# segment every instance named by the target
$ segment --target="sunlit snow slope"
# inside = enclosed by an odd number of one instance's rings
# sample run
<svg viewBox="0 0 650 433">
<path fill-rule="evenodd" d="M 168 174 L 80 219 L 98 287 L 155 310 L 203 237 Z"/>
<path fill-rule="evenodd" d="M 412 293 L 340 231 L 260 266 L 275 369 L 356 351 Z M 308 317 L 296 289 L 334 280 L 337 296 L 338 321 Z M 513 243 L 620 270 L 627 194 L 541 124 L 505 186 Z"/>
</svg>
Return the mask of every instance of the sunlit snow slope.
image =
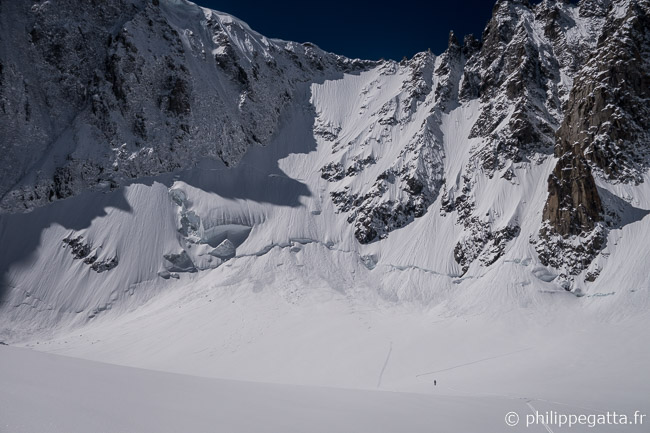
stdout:
<svg viewBox="0 0 650 433">
<path fill-rule="evenodd" d="M 404 430 L 410 432 L 503 432 L 545 431 L 543 423 L 526 427 L 526 421 L 534 411 L 577 411 L 594 418 L 602 413 L 597 409 L 572 407 L 556 402 L 489 394 L 472 395 L 450 394 L 448 388 L 441 386 L 437 395 L 336 389 L 330 388 L 267 384 L 203 378 L 129 368 L 0 346 L 0 382 L 10 391 L 0 393 L 0 429 L 13 433 L 51 432 L 58 433 L 113 432 L 117 431 L 144 432 L 156 431 L 162 433 L 183 431 L 204 432 L 334 432 L 391 432 Z M 642 425 L 619 425 L 606 426 L 609 432 L 645 432 Z M 569 429 L 566 425 L 562 428 L 553 427 L 554 431 L 592 432 L 602 430 L 584 425 L 574 425 Z M 509 412 L 519 413 L 520 424 L 515 427 L 505 427 L 504 414 Z M 633 420 L 633 413 L 625 413 Z"/>
<path fill-rule="evenodd" d="M 558 161 L 548 143 L 563 117 L 557 107 L 567 100 L 575 68 L 572 50 L 591 48 L 587 36 L 600 31 L 606 16 L 582 14 L 585 5 L 561 4 L 560 18 L 571 23 L 564 38 L 550 38 L 543 26 L 547 1 L 533 10 L 518 1 L 501 1 L 490 26 L 501 29 L 511 25 L 510 44 L 486 41 L 497 53 L 487 54 L 470 38 L 461 46 L 452 34 L 448 51 L 439 56 L 424 52 L 402 63 L 350 61 L 306 45 L 268 40 L 235 19 L 182 1 L 161 0 L 157 16 L 183 36 L 175 60 L 187 62 L 195 94 L 200 83 L 209 83 L 195 111 L 173 115 L 169 125 L 189 125 L 175 152 L 125 138 L 125 148 L 88 157 L 100 167 L 115 167 L 116 179 L 74 178 L 65 194 L 29 204 L 29 193 L 48 191 L 47 164 L 37 163 L 5 198 L 5 208 L 27 206 L 31 212 L 0 214 L 0 342 L 133 367 L 225 379 L 440 394 L 459 399 L 491 396 L 486 412 L 520 410 L 524 400 L 542 411 L 564 404 L 573 411 L 648 410 L 650 347 L 649 249 L 650 177 L 646 169 L 639 183 L 614 182 L 595 173 L 597 189 L 613 221 L 603 232 L 607 242 L 584 265 L 552 266 L 539 258 L 541 218 L 549 193 L 547 181 Z M 507 57 L 534 46 L 552 78 L 531 80 L 526 65 Z M 139 35 L 151 25 L 141 16 L 126 26 L 139 52 L 158 34 Z M 535 139 L 515 152 L 499 140 L 517 136 L 523 123 Z M 266 136 L 244 142 L 239 124 L 247 119 Z M 67 166 L 74 176 L 85 147 L 77 138 Z M 225 142 L 208 124 L 210 112 L 227 126 Z M 495 97 L 478 96 L 478 76 L 487 77 Z M 531 106 L 508 99 L 513 88 L 530 97 Z M 215 55 L 237 60 L 215 73 Z M 283 386 L 289 402 L 301 399 L 301 392 Z M 83 115 L 72 122 L 68 132 L 85 129 Z M 147 108 L 146 92 L 127 73 Z M 508 77 L 499 76 L 497 64 L 514 68 Z M 239 64 L 250 82 L 237 84 Z M 552 82 L 548 99 L 539 96 L 540 88 Z M 437 404 L 443 401 L 421 397 L 417 404 Z M 110 116 L 125 116 L 133 108 L 123 107 Z M 228 110 L 209 107 L 212 96 Z M 24 351 L 10 351 L 13 364 Z M 267 89 L 263 82 L 286 77 Z M 178 165 L 161 167 L 167 156 Z M 56 142 L 49 151 L 66 153 Z M 317 401 L 320 391 L 304 390 Z"/>
</svg>

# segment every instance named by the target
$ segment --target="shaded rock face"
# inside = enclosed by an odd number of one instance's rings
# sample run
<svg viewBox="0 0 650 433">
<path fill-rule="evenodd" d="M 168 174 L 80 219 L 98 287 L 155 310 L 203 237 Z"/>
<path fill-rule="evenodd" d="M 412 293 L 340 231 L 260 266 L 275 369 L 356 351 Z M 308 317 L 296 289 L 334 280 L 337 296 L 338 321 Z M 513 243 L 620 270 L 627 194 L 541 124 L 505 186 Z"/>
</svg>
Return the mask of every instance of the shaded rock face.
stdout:
<svg viewBox="0 0 650 433">
<path fill-rule="evenodd" d="M 99 259 L 99 257 L 102 253 L 101 248 L 94 248 L 91 244 L 84 241 L 82 236 L 69 237 L 62 240 L 65 249 L 66 246 L 70 248 L 70 252 L 74 259 L 80 259 L 94 271 L 100 273 L 110 270 L 118 266 L 119 262 L 118 257 L 114 256 L 109 258 Z"/>
<path fill-rule="evenodd" d="M 565 1 L 545 1 L 533 6 L 526 1 L 505 0 L 496 2 L 492 17 L 483 34 L 482 46 L 465 62 L 458 101 L 480 100 L 480 113 L 469 138 L 482 139 L 482 144 L 474 148 L 471 162 L 466 168 L 460 193 L 449 194 L 445 191 L 442 198 L 442 213 L 457 212 L 459 221 L 468 231 L 455 250 L 455 259 L 465 270 L 491 232 L 475 214 L 473 196 L 477 171 L 516 182 L 512 168 L 524 164 L 540 164 L 553 154 L 559 160 L 548 180 L 549 195 L 542 214 L 543 221 L 538 248 L 542 262 L 560 268 L 565 267 L 569 275 L 576 275 L 588 266 L 604 246 L 607 232 L 604 216 L 608 211 L 601 202 L 594 175 L 615 182 L 641 182 L 650 165 L 648 128 L 650 124 L 648 94 L 649 29 L 647 0 L 581 0 L 577 6 Z"/>
<path fill-rule="evenodd" d="M 84 109 L 90 98 L 89 90 L 94 81 L 97 66 L 102 65 L 109 51 L 108 41 L 112 39 L 111 29 L 117 27 L 139 12 L 142 6 L 128 1 L 106 2 L 91 1 L 82 3 L 76 2 L 0 2 L 0 61 L 1 65 L 0 77 L 0 149 L 3 159 L 0 168 L 0 197 L 3 203 L 7 193 L 31 170 L 48 151 L 54 139 L 62 135 L 79 111 Z M 41 203 L 66 197 L 74 193 L 70 170 L 60 166 L 55 169 L 49 168 L 47 186 L 36 187 L 30 186 L 24 201 Z M 77 170 L 91 178 L 100 174 L 93 164 L 83 162 Z M 31 207 L 15 203 L 2 205 L 2 210 L 14 210 Z M 70 25 L 70 17 L 77 17 L 75 25 Z"/>
<path fill-rule="evenodd" d="M 565 1 L 546 1 L 533 5 L 523 0 L 502 0 L 495 4 L 492 17 L 483 34 L 481 46 L 464 63 L 458 95 L 460 104 L 473 100 L 480 100 L 480 113 L 471 131 L 470 138 L 481 139 L 483 143 L 472 150 L 472 160 L 465 169 L 459 192 L 443 191 L 441 212 L 457 212 L 458 220 L 467 230 L 457 245 L 454 256 L 464 269 L 479 256 L 480 248 L 493 235 L 493 229 L 475 214 L 473 193 L 479 172 L 516 182 L 514 168 L 526 164 L 540 164 L 553 155 L 559 159 L 548 181 L 549 195 L 542 214 L 543 223 L 538 244 L 542 262 L 557 267 L 566 267 L 568 274 L 575 275 L 588 266 L 604 246 L 607 231 L 603 221 L 607 211 L 600 199 L 594 175 L 615 182 L 640 182 L 649 167 L 648 148 L 648 109 L 649 52 L 648 45 L 648 0 L 584 0 L 575 5 Z"/>
<path fill-rule="evenodd" d="M 598 45 L 587 62 L 577 75 L 567 106 L 565 118 L 558 132 L 558 157 L 569 152 L 583 156 L 609 180 L 638 183 L 642 181 L 643 174 L 650 165 L 650 135 L 648 129 L 650 122 L 650 32 L 650 3 L 646 1 L 632 1 L 622 15 L 609 18 L 599 39 Z"/>
<path fill-rule="evenodd" d="M 293 99 L 297 85 L 369 67 L 373 62 L 354 61 L 322 51 L 312 45 L 268 40 L 232 17 L 174 1 L 117 0 L 80 2 L 69 0 L 46 2 L 4 2 L 0 3 L 2 30 L 0 41 L 0 128 L 3 163 L 0 167 L 0 210 L 4 212 L 23 211 L 91 189 L 120 184 L 130 179 L 189 168 L 205 157 L 222 160 L 226 165 L 236 165 L 250 147 L 265 144 L 277 130 L 280 117 Z"/>
<path fill-rule="evenodd" d="M 613 2 L 613 0 L 580 0 L 579 5 L 579 15 L 582 17 L 605 17 L 610 9 Z"/>
<path fill-rule="evenodd" d="M 454 258 L 457 263 L 461 265 L 462 274 L 466 273 L 471 263 L 478 259 L 485 266 L 489 266 L 497 261 L 504 254 L 507 243 L 520 234 L 520 227 L 515 225 L 510 225 L 498 230 L 494 230 L 487 224 L 483 224 L 475 219 L 468 224 L 471 230 L 470 235 L 458 242 L 454 249 Z"/>
<path fill-rule="evenodd" d="M 549 221 L 552 229 L 562 235 L 573 235 L 592 230 L 595 222 L 602 219 L 603 208 L 597 191 L 591 167 L 608 179 L 614 181 L 638 183 L 649 166 L 650 137 L 648 131 L 650 123 L 650 109 L 647 103 L 650 96 L 650 2 L 633 0 L 620 16 L 614 15 L 608 18 L 593 54 L 577 74 L 566 106 L 565 115 L 557 134 L 555 154 L 559 159 L 557 165 L 549 179 L 549 197 L 544 210 L 544 219 Z M 583 2 L 594 7 L 598 2 Z"/>
<path fill-rule="evenodd" d="M 534 161 L 539 163 L 552 153 L 555 140 L 554 135 L 562 117 L 561 106 L 569 90 L 568 85 L 562 78 L 576 69 L 579 57 L 576 53 L 584 53 L 587 43 L 567 41 L 567 35 L 575 26 L 573 5 L 551 2 L 543 2 L 533 7 L 527 1 L 498 1 L 494 8 L 493 15 L 483 34 L 483 44 L 479 52 L 468 61 L 465 71 L 460 95 L 462 100 L 479 98 L 481 102 L 481 113 L 473 128 L 470 137 L 483 137 L 484 145 L 477 149 L 475 158 L 490 176 L 507 168 L 510 162 Z M 595 20 L 594 28 L 600 23 Z"/>
<path fill-rule="evenodd" d="M 554 231 L 562 235 L 576 235 L 593 230 L 597 221 L 601 220 L 603 209 L 593 176 L 586 160 L 578 155 L 567 154 L 561 157 L 548 181 L 549 195 L 543 213 L 543 219 L 549 222 Z"/>
<path fill-rule="evenodd" d="M 533 5 L 526 1 L 497 1 L 494 7 L 492 17 L 483 34 L 481 48 L 475 49 L 464 65 L 458 97 L 461 104 L 475 99 L 480 102 L 480 113 L 471 131 L 470 138 L 481 139 L 481 144 L 473 147 L 470 162 L 465 168 L 460 185 L 443 194 L 441 213 L 457 212 L 459 223 L 465 227 L 465 234 L 456 246 L 454 257 L 465 273 L 471 263 L 481 257 L 482 248 L 492 239 L 500 239 L 499 245 L 504 245 L 519 234 L 513 229 L 497 229 L 484 217 L 476 215 L 474 193 L 478 177 L 485 175 L 491 178 L 496 176 L 516 184 L 516 169 L 542 163 L 553 155 L 557 140 L 556 132 L 562 123 L 565 105 L 572 87 L 572 80 L 596 44 L 596 40 L 601 31 L 608 8 L 599 3 L 577 5 L 561 1 L 546 1 Z M 588 222 L 593 227 L 601 210 L 595 185 L 588 166 L 578 160 L 575 165 L 581 171 L 571 174 L 559 168 L 554 178 L 552 203 L 545 210 L 544 218 L 565 219 L 572 229 Z M 571 202 L 589 200 L 589 205 L 579 207 L 580 213 L 573 216 Z M 579 24 L 581 11 L 590 16 L 588 25 Z M 517 227 L 517 222 L 513 221 L 509 227 Z"/>
<path fill-rule="evenodd" d="M 561 275 L 564 280 L 569 280 L 574 276 L 587 269 L 605 245 L 606 235 L 605 227 L 600 223 L 603 219 L 604 209 L 588 162 L 584 157 L 568 152 L 560 158 L 548 180 L 549 194 L 543 210 L 543 224 L 539 232 L 540 237 L 536 245 L 536 250 L 542 264 L 563 270 Z"/>
<path fill-rule="evenodd" d="M 594 174 L 612 182 L 639 183 L 650 165 L 650 137 L 648 131 L 650 120 L 648 102 L 650 95 L 650 2 L 643 0 L 613 2 L 583 1 L 580 5 L 580 15 L 598 17 L 609 11 L 597 44 L 577 73 L 566 105 L 564 118 L 557 132 L 555 152 L 558 162 L 548 181 L 549 195 L 544 208 L 543 218 L 546 223 L 540 231 L 542 240 L 538 249 L 543 262 L 558 267 L 565 266 L 570 274 L 576 274 L 590 264 L 605 244 L 606 228 L 603 224 L 606 212 L 597 189 Z M 593 281 L 598 275 L 592 273 L 589 278 Z M 575 242 L 566 241 L 573 237 Z"/>
<path fill-rule="evenodd" d="M 555 268 L 560 271 L 560 277 L 566 284 L 565 289 L 570 290 L 570 281 L 583 272 L 586 281 L 593 282 L 598 276 L 599 268 L 591 266 L 594 260 L 605 246 L 606 240 L 606 228 L 602 225 L 596 225 L 592 231 L 583 231 L 580 235 L 564 236 L 557 234 L 546 221 L 540 231 L 540 239 L 535 246 L 540 261 L 543 265 Z"/>
</svg>

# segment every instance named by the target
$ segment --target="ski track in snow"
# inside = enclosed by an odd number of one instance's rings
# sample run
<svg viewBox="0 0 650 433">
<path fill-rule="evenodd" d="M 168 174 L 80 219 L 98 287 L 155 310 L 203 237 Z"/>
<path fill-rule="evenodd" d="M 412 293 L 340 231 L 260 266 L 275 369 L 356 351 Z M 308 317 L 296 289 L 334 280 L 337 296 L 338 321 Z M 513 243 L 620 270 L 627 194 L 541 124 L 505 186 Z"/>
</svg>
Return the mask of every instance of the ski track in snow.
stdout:
<svg viewBox="0 0 650 433">
<path fill-rule="evenodd" d="M 508 356 L 518 353 L 530 350 L 533 348 L 525 348 L 519 350 L 499 355 L 493 357 L 489 357 L 470 362 L 443 369 L 433 371 L 425 373 L 417 374 L 416 377 L 420 377 L 442 372 L 453 370 L 458 368 L 483 362 Z"/>
<path fill-rule="evenodd" d="M 568 403 L 536 397 L 532 397 L 517 395 L 480 391 L 470 391 L 458 389 L 459 388 L 443 385 L 438 385 L 437 388 L 446 389 L 455 393 L 459 393 L 468 396 L 476 396 L 499 397 L 511 400 L 525 401 L 530 407 L 529 403 L 535 401 L 555 405 L 563 406 L 574 410 L 579 409 L 583 411 L 601 414 L 606 414 L 608 410 L 596 409 L 582 406 L 574 404 Z M 533 412 L 537 410 L 533 408 Z"/>
<path fill-rule="evenodd" d="M 380 388 L 382 382 L 383 376 L 389 362 L 393 347 L 393 342 L 391 341 L 389 345 L 389 349 L 386 356 L 384 363 L 382 367 L 379 375 L 377 384 L 377 388 Z"/>
<path fill-rule="evenodd" d="M 533 407 L 530 401 L 527 401 L 526 404 L 531 410 L 532 414 L 535 415 L 537 414 L 537 410 Z M 554 433 L 550 427 L 543 421 L 542 420 L 542 424 L 548 432 L 549 433 Z"/>
</svg>

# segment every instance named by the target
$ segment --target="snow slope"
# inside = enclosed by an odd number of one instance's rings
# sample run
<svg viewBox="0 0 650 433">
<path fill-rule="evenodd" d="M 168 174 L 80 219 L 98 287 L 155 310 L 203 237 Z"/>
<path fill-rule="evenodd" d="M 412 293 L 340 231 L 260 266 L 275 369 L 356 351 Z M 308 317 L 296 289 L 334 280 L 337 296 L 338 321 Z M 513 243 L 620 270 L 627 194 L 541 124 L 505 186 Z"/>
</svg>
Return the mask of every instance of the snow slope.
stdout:
<svg viewBox="0 0 650 433">
<path fill-rule="evenodd" d="M 74 433 L 91 431 L 104 432 L 127 431 L 135 433 L 191 431 L 196 432 L 232 431 L 243 432 L 357 432 L 361 431 L 390 432 L 405 430 L 411 432 L 504 431 L 502 414 L 516 410 L 524 417 L 529 409 L 525 401 L 497 396 L 454 396 L 442 391 L 437 395 L 377 392 L 216 380 L 127 368 L 9 348 L 0 348 L 0 381 L 12 390 L 10 394 L 1 394 L 0 428 L 4 431 L 18 433 L 41 431 Z M 539 402 L 531 402 L 539 408 L 560 407 Z M 613 431 L 641 431 L 632 426 Z M 523 426 L 510 431 L 527 431 Z M 18 371 L 18 374 L 8 375 L 7 370 Z M 571 431 L 591 431 L 579 427 Z"/>
<path fill-rule="evenodd" d="M 470 39 L 460 46 L 452 34 L 449 49 L 440 56 L 422 52 L 405 63 L 353 61 L 323 52 L 308 44 L 268 40 L 234 18 L 186 2 L 162 0 L 160 10 L 134 11 L 119 51 L 133 44 L 140 51 L 168 48 L 157 38 L 180 34 L 175 68 L 187 65 L 193 90 L 187 94 L 191 112 L 184 112 L 184 102 L 170 97 L 178 112 L 167 119 L 147 118 L 150 130 L 170 139 L 156 125 L 176 130 L 187 124 L 191 132 L 174 141 L 175 150 L 117 135 L 109 153 L 94 153 L 82 140 L 65 141 L 74 144 L 70 160 L 63 158 L 72 176 L 67 192 L 49 203 L 50 167 L 59 157 L 31 165 L 16 192 L 4 195 L 6 210 L 25 205 L 31 212 L 0 214 L 0 341 L 15 346 L 160 372 L 110 366 L 0 346 L 1 401 L 13 408 L 0 421 L 22 431 L 37 431 L 51 420 L 47 410 L 67 410 L 91 397 L 80 425 L 58 418 L 62 432 L 98 428 L 105 405 L 116 404 L 129 414 L 123 428 L 171 431 L 179 425 L 167 418 L 150 419 L 160 406 L 203 429 L 215 420 L 207 397 L 216 393 L 233 431 L 259 431 L 268 424 L 247 424 L 252 412 L 270 417 L 269 431 L 394 431 L 394 425 L 410 426 L 412 431 L 502 431 L 507 411 L 556 410 L 650 412 L 650 282 L 646 271 L 649 254 L 650 177 L 642 172 L 643 183 L 613 182 L 596 176 L 598 192 L 608 211 L 616 215 L 594 260 L 568 276 L 566 268 L 545 266 L 539 256 L 539 235 L 548 194 L 547 181 L 557 162 L 547 145 L 563 116 L 556 106 L 566 99 L 576 67 L 572 52 L 593 46 L 580 38 L 599 32 L 605 18 L 583 14 L 588 2 L 558 5 L 566 37 L 551 38 L 546 31 L 548 1 L 531 11 L 522 1 L 500 2 L 489 28 L 510 36 L 509 42 L 489 39 L 481 52 Z M 113 101 L 116 83 L 124 84 L 138 104 L 110 111 L 120 134 L 133 135 L 125 120 L 141 108 L 160 114 L 148 97 L 158 90 L 139 85 L 126 57 L 117 60 L 131 88 L 119 80 L 105 86 L 101 101 Z M 51 390 L 62 386 L 72 368 L 98 380 L 107 393 L 94 399 L 83 378 L 72 378 L 61 406 L 47 408 Z M 521 51 L 552 70 L 544 79 L 530 79 L 528 65 L 511 56 Z M 117 166 L 115 179 L 75 176 L 86 161 L 105 168 Z M 86 106 L 69 126 L 77 137 L 97 139 L 86 131 L 94 112 Z M 119 383 L 133 383 L 137 401 L 147 401 L 140 411 L 120 399 Z M 530 133 L 540 139 L 517 148 L 498 140 Z M 270 415 L 304 401 L 294 421 Z M 43 416 L 27 422 L 28 399 L 43 408 Z M 532 106 L 508 98 L 512 88 L 522 88 Z M 484 77 L 493 99 L 472 94 Z M 255 399 L 249 412 L 226 397 Z M 168 386 L 191 399 L 156 392 Z M 33 363 L 34 379 L 17 366 Z M 342 391 L 341 388 L 392 391 L 393 393 Z M 549 97 L 538 99 L 540 88 L 548 85 Z M 251 120 L 253 130 L 242 130 L 239 123 Z M 227 130 L 215 146 L 219 124 Z M 240 66 L 249 78 L 238 84 Z M 30 205 L 29 193 L 44 193 Z M 148 25 L 147 13 L 162 21 Z M 53 153 L 68 149 L 54 142 Z M 386 411 L 385 418 L 366 417 Z"/>
<path fill-rule="evenodd" d="M 214 379 L 123 367 L 4 346 L 0 347 L 0 431 L 13 433 L 98 431 L 103 432 L 129 431 L 135 433 L 155 431 L 234 432 L 305 432 L 410 431 L 462 432 L 545 431 L 575 431 L 584 432 L 647 431 L 647 425 L 555 426 L 538 424 L 525 428 L 526 417 L 538 411 L 593 416 L 614 412 L 632 417 L 635 412 L 647 413 L 647 387 L 631 376 L 643 377 L 647 363 L 628 363 L 624 372 L 617 370 L 614 351 L 623 350 L 638 359 L 628 342 L 607 341 L 607 350 L 597 353 L 592 349 L 606 338 L 618 338 L 621 334 L 610 326 L 579 330 L 580 337 L 557 338 L 545 347 L 539 346 L 539 339 L 528 335 L 523 348 L 478 359 L 476 348 L 463 348 L 451 342 L 464 335 L 464 344 L 479 344 L 487 353 L 486 342 L 495 343 L 503 350 L 503 338 L 514 337 L 503 329 L 493 335 L 491 329 L 481 335 L 464 333 L 472 324 L 443 325 L 437 338 L 422 339 L 418 334 L 409 342 L 391 332 L 381 335 L 392 339 L 374 361 L 354 371 L 362 375 L 367 368 L 380 375 L 377 387 L 363 391 L 331 387 L 300 386 Z M 408 362 L 419 364 L 420 376 L 408 379 L 421 382 L 419 393 L 387 392 L 381 376 Z M 307 340 L 298 340 L 288 347 L 297 358 L 289 367 L 299 372 L 306 372 L 300 349 Z M 288 367 L 268 357 L 286 348 L 276 344 L 273 351 L 263 351 L 264 363 L 275 369 Z M 425 361 L 440 350 L 421 350 L 426 345 L 453 351 L 425 367 Z M 311 334 L 319 334 L 312 325 L 321 318 L 311 319 L 305 315 L 291 325 L 311 329 Z M 353 345 L 355 356 L 370 351 L 367 332 L 364 339 Z M 519 427 L 506 427 L 504 417 L 514 410 L 520 417 Z M 339 355 L 338 359 L 319 358 L 316 363 L 322 369 L 347 357 Z M 404 357 L 405 342 L 418 346 L 417 357 Z M 564 350 L 564 361 L 549 364 L 549 354 Z M 398 322 L 382 317 L 381 323 L 404 327 L 405 317 Z M 346 339 L 358 327 L 343 322 Z M 123 341 L 116 349 L 134 354 Z M 466 362 L 458 365 L 445 364 L 453 357 Z M 250 366 L 253 353 L 239 359 Z M 172 332 L 168 341 L 170 346 L 178 344 Z M 320 343 L 332 347 L 326 337 Z M 648 341 L 636 341 L 638 349 Z M 138 340 L 135 345 L 147 344 L 145 340 Z M 212 367 L 216 369 L 220 363 L 217 358 Z M 515 337 L 511 344 L 524 342 Z M 117 340 L 115 332 L 106 337 Z"/>
<path fill-rule="evenodd" d="M 517 242 L 498 266 L 469 272 L 462 278 L 443 247 L 457 241 L 454 223 L 433 210 L 379 243 L 360 245 L 343 217 L 317 194 L 321 173 L 310 171 L 308 161 L 329 156 L 329 149 L 302 147 L 301 132 L 300 109 L 287 122 L 288 137 L 280 135 L 276 144 L 250 152 L 235 169 L 207 163 L 198 170 L 138 182 L 119 190 L 69 199 L 16 218 L 2 236 L 20 236 L 31 227 L 42 227 L 40 247 L 9 273 L 15 287 L 32 287 L 31 293 L 12 291 L 5 302 L 3 338 L 8 343 L 56 353 L 155 370 L 248 381 L 428 393 L 443 389 L 450 395 L 473 398 L 488 394 L 553 402 L 593 410 L 643 410 L 650 385 L 646 367 L 648 362 L 648 289 L 637 270 L 645 260 L 630 254 L 619 267 L 637 288 L 601 286 L 579 298 L 555 284 L 553 270 L 539 265 L 528 242 Z M 59 242 L 73 231 L 95 246 L 121 259 L 117 268 L 98 275 Z M 173 272 L 179 279 L 158 276 L 171 264 L 161 256 L 186 250 L 199 272 Z M 221 241 L 220 233 L 232 238 L 236 256 L 222 263 L 208 252 Z M 638 221 L 625 227 L 642 231 L 635 236 L 616 230 L 618 246 L 631 248 L 644 230 Z M 195 231 L 180 233 L 182 214 L 192 211 L 200 221 Z M 23 270 L 46 268 L 40 283 L 31 279 L 40 274 Z M 463 113 L 453 112 L 445 121 L 461 122 Z M 211 245 L 188 240 L 216 236 Z M 64 215 L 79 215 L 79 221 L 56 216 L 56 208 Z M 70 278 L 72 266 L 84 278 Z M 95 199 L 98 215 L 89 214 Z M 430 385 L 435 377 L 441 388 Z"/>
<path fill-rule="evenodd" d="M 20 433 L 43 431 L 58 433 L 129 431 L 133 433 L 190 431 L 195 432 L 333 432 L 356 432 L 361 431 L 390 432 L 403 429 L 413 432 L 430 431 L 433 426 L 442 427 L 436 431 L 453 431 L 453 427 L 461 423 L 461 428 L 474 429 L 484 424 L 480 421 L 462 420 L 460 413 L 468 409 L 478 411 L 489 419 L 490 409 L 500 408 L 501 401 L 491 402 L 487 407 L 480 399 L 424 396 L 415 394 L 368 392 L 216 380 L 133 369 L 13 349 L 1 348 L 1 383 L 12 390 L 11 395 L 1 394 L 0 428 L 5 432 Z M 7 376 L 8 369 L 26 372 Z M 488 421 L 495 429 L 499 424 L 495 418 Z M 57 397 L 53 404 L 51 397 Z"/>
<path fill-rule="evenodd" d="M 543 292 L 566 296 L 556 269 L 542 266 L 530 240 L 538 233 L 545 192 L 539 179 L 548 176 L 552 161 L 530 166 L 513 182 L 475 175 L 474 210 L 497 228 L 516 223 L 521 232 L 490 267 L 477 259 L 464 273 L 453 256 L 454 246 L 468 236 L 467 229 L 442 209 L 440 195 L 424 215 L 379 242 L 359 244 L 347 217 L 327 196 L 340 186 L 324 181 L 318 168 L 333 155 L 329 144 L 311 133 L 311 112 L 322 112 L 341 98 L 323 89 L 337 85 L 347 89 L 375 79 L 382 71 L 371 71 L 322 84 L 305 85 L 299 93 L 302 102 L 283 116 L 281 132 L 264 148 L 251 149 L 238 166 L 229 168 L 220 163 L 205 161 L 193 170 L 137 180 L 116 191 L 90 192 L 28 213 L 2 216 L 2 244 L 13 246 L 4 250 L 3 339 L 20 340 L 20 331 L 48 330 L 59 325 L 82 325 L 108 310 L 128 312 L 164 290 L 187 284 L 192 272 L 177 280 L 179 270 L 204 272 L 220 286 L 229 280 L 221 275 L 228 269 L 241 272 L 240 279 L 258 285 L 283 284 L 280 266 L 295 267 L 303 279 L 301 291 L 321 283 L 337 292 L 420 305 L 430 309 L 443 305 L 453 314 L 486 309 L 505 310 L 499 301 L 510 290 L 516 291 L 521 303 L 537 302 Z M 635 186 L 619 186 L 617 193 L 635 197 L 625 224 L 613 230 L 602 256 L 602 275 L 584 290 L 585 295 L 615 294 L 616 304 L 625 304 L 630 293 L 646 294 L 644 245 L 638 243 L 647 233 L 648 182 Z M 475 106 L 457 108 L 441 118 L 440 128 L 446 156 L 443 167 L 446 178 L 459 178 L 460 162 L 469 154 L 473 142 L 464 140 L 476 115 Z M 383 158 L 348 180 L 350 189 L 366 186 L 394 158 Z M 227 237 L 236 248 L 234 258 L 225 261 L 211 254 Z M 87 257 L 101 263 L 117 258 L 117 267 L 100 273 L 93 269 Z M 73 238 L 88 246 L 82 259 L 66 241 Z M 388 86 L 371 99 L 381 101 L 383 92 L 395 91 Z M 621 274 L 628 277 L 611 286 Z M 403 194 L 397 188 L 390 194 Z"/>
</svg>

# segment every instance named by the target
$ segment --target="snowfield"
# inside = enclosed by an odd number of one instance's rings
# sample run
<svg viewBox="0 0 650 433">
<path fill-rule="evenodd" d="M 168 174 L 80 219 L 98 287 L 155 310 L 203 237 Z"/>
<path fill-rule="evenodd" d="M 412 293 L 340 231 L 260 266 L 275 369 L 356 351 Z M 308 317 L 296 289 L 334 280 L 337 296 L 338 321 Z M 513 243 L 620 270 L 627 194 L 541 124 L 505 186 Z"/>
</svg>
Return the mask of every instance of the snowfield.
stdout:
<svg viewBox="0 0 650 433">
<path fill-rule="evenodd" d="M 162 299 L 125 318 L 122 323 L 98 322 L 78 333 L 29 344 L 40 350 L 70 355 L 74 358 L 0 345 L 0 431 L 15 433 L 52 432 L 275 432 L 459 432 L 550 431 L 542 424 L 524 428 L 526 416 L 536 411 L 593 416 L 614 412 L 632 417 L 636 410 L 647 414 L 647 338 L 635 338 L 637 328 L 647 326 L 647 320 L 625 320 L 615 324 L 567 319 L 560 324 L 524 309 L 500 318 L 487 315 L 447 319 L 430 314 L 356 307 L 343 297 L 324 293 L 292 303 L 277 300 L 278 295 L 243 293 L 218 294 L 208 289 L 180 299 Z M 647 425 L 549 427 L 551 431 L 647 432 Z M 507 428 L 504 416 L 515 411 L 523 424 Z M 82 357 L 141 367 L 132 368 L 78 359 Z M 544 323 L 530 323 L 533 316 Z"/>
<path fill-rule="evenodd" d="M 610 181 L 596 175 L 597 190 L 611 218 L 603 248 L 574 274 L 543 264 L 538 253 L 543 210 L 549 194 L 547 180 L 558 162 L 551 149 L 542 147 L 499 167 L 505 154 L 492 145 L 508 130 L 515 109 L 505 96 L 493 132 L 473 133 L 493 101 L 459 99 L 467 53 L 450 38 L 450 49 L 440 57 L 425 52 L 404 63 L 351 61 L 307 45 L 266 39 L 235 18 L 179 0 L 161 0 L 159 9 L 148 3 L 121 31 L 119 45 L 127 81 L 113 79 L 139 95 L 132 113 L 163 115 L 131 71 L 129 50 L 168 49 L 160 40 L 178 37 L 171 70 L 187 63 L 194 81 L 167 89 L 171 123 L 154 116 L 142 124 L 160 148 L 142 147 L 135 140 L 103 153 L 82 146 L 102 134 L 85 132 L 96 111 L 78 116 L 66 106 L 60 109 L 75 119 L 39 165 L 3 198 L 0 230 L 0 433 L 338 432 L 648 432 L 650 424 L 560 426 L 547 421 L 526 427 L 527 416 L 537 411 L 569 415 L 650 414 L 650 248 L 650 173 L 645 171 L 639 184 Z M 567 38 L 575 44 L 602 27 L 604 18 L 581 18 L 573 4 L 562 4 L 563 14 L 575 18 Z M 69 188 L 49 204 L 49 170 L 59 159 L 71 163 Z M 557 129 L 562 115 L 546 107 L 562 101 L 554 96 L 536 101 L 540 117 L 530 121 Z M 111 112 L 116 123 L 97 126 L 133 138 L 124 107 Z M 565 100 L 572 82 L 569 66 L 543 58 L 554 69 Z M 540 24 L 516 27 L 545 49 L 554 46 Z M 173 140 L 155 125 L 164 123 L 171 131 L 188 130 Z M 104 100 L 112 98 L 113 86 L 101 80 Z M 505 425 L 510 411 L 520 416 L 517 427 Z M 484 157 L 494 150 L 496 163 L 488 169 Z M 154 55 L 144 72 L 161 67 Z M 536 20 L 529 9 L 516 19 Z M 159 20 L 147 24 L 145 11 Z M 194 102 L 188 115 L 184 99 Z"/>
<path fill-rule="evenodd" d="M 461 397 L 450 395 L 429 395 L 266 384 L 209 379 L 121 367 L 9 348 L 1 348 L 2 386 L 10 386 L 11 392 L 0 394 L 2 406 L 1 431 L 17 433 L 46 432 L 58 433 L 113 432 L 251 432 L 383 432 L 406 431 L 413 432 L 502 431 L 501 411 L 517 409 L 524 414 L 527 409 L 524 402 L 500 397 Z M 12 375 L 5 374 L 8 368 L 18 372 Z"/>
</svg>

